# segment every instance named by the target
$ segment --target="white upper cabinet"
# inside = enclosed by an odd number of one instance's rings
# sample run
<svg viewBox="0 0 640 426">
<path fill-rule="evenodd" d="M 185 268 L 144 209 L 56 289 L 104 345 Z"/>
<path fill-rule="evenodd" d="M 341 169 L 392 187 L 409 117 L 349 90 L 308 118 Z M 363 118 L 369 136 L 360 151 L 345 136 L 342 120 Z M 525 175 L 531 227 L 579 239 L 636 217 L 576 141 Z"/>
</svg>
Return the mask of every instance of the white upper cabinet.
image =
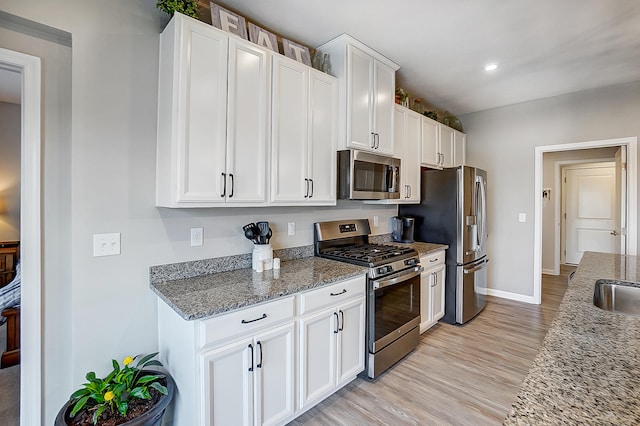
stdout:
<svg viewBox="0 0 640 426">
<path fill-rule="evenodd" d="M 439 149 L 440 147 L 440 128 L 439 123 L 426 117 L 422 117 L 422 164 L 428 166 L 434 166 L 438 167 L 440 164 L 440 158 L 441 158 Z"/>
<path fill-rule="evenodd" d="M 466 164 L 466 134 L 463 133 L 457 130 L 454 130 L 454 167 L 460 166 Z"/>
<path fill-rule="evenodd" d="M 401 172 L 400 199 L 395 201 L 400 204 L 409 203 L 418 203 L 420 200 L 420 183 L 421 179 L 420 175 L 421 159 L 421 129 L 422 115 L 396 104 L 394 124 L 395 133 L 396 155 L 401 158 Z"/>
<path fill-rule="evenodd" d="M 156 204 L 165 207 L 208 207 L 227 204 L 241 206 L 267 204 L 268 166 L 268 111 L 270 91 L 269 68 L 270 54 L 258 46 L 223 32 L 207 24 L 177 13 L 162 33 L 160 39 L 160 51 Z"/>
<path fill-rule="evenodd" d="M 466 136 L 465 134 L 429 118 L 423 116 L 422 121 L 422 165 L 427 167 L 440 168 L 457 167 L 464 164 L 465 158 Z"/>
<path fill-rule="evenodd" d="M 332 71 L 340 82 L 340 133 L 338 145 L 340 149 L 351 148 L 376 152 L 381 154 L 394 155 L 393 131 L 395 87 L 395 72 L 399 66 L 360 42 L 344 34 L 317 48 L 323 53 L 329 54 Z"/>
<path fill-rule="evenodd" d="M 440 166 L 446 168 L 453 167 L 454 155 L 454 139 L 453 129 L 447 126 L 440 124 Z"/>
<path fill-rule="evenodd" d="M 287 205 L 336 205 L 336 159 L 337 129 L 337 82 L 335 78 L 315 70 L 288 58 L 278 56 L 273 58 L 272 136 L 272 163 L 271 200 L 272 204 Z"/>
<path fill-rule="evenodd" d="M 227 202 L 240 203 L 248 203 L 256 205 L 266 204 L 268 183 L 268 131 L 269 127 L 268 116 L 270 96 L 270 54 L 253 43 L 238 39 L 231 39 L 229 46 L 228 108 L 227 123 L 227 148 L 226 169 L 228 181 L 226 191 Z"/>
</svg>

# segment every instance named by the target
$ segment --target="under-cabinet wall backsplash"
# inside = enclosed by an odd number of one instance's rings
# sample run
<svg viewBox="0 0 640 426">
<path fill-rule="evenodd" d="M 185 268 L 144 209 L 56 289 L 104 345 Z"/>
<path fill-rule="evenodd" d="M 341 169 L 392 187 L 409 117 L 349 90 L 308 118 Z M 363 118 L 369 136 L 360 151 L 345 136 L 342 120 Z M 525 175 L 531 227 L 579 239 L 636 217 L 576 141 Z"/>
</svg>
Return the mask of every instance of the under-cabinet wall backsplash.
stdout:
<svg viewBox="0 0 640 426">
<path fill-rule="evenodd" d="M 313 244 L 313 223 L 323 221 L 363 218 L 369 219 L 373 235 L 391 233 L 390 218 L 397 214 L 397 205 L 368 205 L 359 201 L 339 200 L 337 206 L 325 207 L 284 207 L 179 209 L 157 208 L 172 246 L 173 253 L 167 253 L 166 259 L 158 259 L 157 264 L 170 263 L 187 260 L 203 259 L 249 253 L 253 250 L 253 244 L 245 238 L 242 228 L 247 223 L 259 221 L 268 221 L 273 231 L 271 242 L 274 249 L 304 246 Z M 190 247 L 190 227 L 204 227 L 204 245 L 200 247 Z M 288 223 L 295 223 L 295 235 L 288 235 Z M 377 215 L 378 227 L 374 227 L 374 219 Z"/>
</svg>

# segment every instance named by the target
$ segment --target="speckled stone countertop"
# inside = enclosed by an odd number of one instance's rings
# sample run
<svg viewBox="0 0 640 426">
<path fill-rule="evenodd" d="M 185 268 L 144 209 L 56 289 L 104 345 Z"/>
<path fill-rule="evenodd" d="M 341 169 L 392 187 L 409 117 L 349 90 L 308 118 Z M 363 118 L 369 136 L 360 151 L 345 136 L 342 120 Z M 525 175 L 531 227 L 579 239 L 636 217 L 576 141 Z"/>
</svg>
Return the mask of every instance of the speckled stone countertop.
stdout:
<svg viewBox="0 0 640 426">
<path fill-rule="evenodd" d="M 504 424 L 508 425 L 589 424 L 604 424 L 635 425 L 640 424 L 640 318 L 603 310 L 593 305 L 594 286 L 597 279 L 608 279 L 640 283 L 640 257 L 587 252 L 582 259 L 560 305 L 559 311 L 550 328 Z"/>
<path fill-rule="evenodd" d="M 282 261 L 280 269 L 266 271 L 259 273 L 247 268 L 194 277 L 154 283 L 150 284 L 151 289 L 165 302 L 187 321 L 204 318 L 309 289 L 366 274 L 367 270 L 357 266 L 316 257 L 308 257 L 303 259 Z"/>
</svg>

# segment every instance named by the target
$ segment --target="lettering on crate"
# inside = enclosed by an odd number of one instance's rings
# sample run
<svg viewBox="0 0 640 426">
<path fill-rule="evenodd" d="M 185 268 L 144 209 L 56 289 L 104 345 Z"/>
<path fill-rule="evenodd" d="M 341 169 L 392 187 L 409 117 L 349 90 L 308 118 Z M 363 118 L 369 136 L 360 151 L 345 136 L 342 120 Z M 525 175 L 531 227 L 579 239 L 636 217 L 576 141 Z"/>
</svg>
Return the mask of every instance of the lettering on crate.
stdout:
<svg viewBox="0 0 640 426">
<path fill-rule="evenodd" d="M 212 25 L 217 28 L 238 35 L 244 39 L 248 39 L 247 35 L 246 22 L 244 17 L 232 12 L 213 2 L 210 2 Z"/>
</svg>

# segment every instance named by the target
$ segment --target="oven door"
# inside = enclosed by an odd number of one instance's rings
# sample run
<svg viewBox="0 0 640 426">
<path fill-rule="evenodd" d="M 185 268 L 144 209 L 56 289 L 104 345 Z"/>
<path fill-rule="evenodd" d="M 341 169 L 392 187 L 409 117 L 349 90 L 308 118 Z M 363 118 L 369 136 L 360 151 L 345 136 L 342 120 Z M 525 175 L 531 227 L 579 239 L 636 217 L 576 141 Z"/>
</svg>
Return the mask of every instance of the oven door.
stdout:
<svg viewBox="0 0 640 426">
<path fill-rule="evenodd" d="M 393 275 L 376 280 L 371 281 L 368 298 L 368 348 L 370 353 L 375 353 L 401 337 L 420 323 L 420 274 L 424 269 L 420 265 Z"/>
</svg>

